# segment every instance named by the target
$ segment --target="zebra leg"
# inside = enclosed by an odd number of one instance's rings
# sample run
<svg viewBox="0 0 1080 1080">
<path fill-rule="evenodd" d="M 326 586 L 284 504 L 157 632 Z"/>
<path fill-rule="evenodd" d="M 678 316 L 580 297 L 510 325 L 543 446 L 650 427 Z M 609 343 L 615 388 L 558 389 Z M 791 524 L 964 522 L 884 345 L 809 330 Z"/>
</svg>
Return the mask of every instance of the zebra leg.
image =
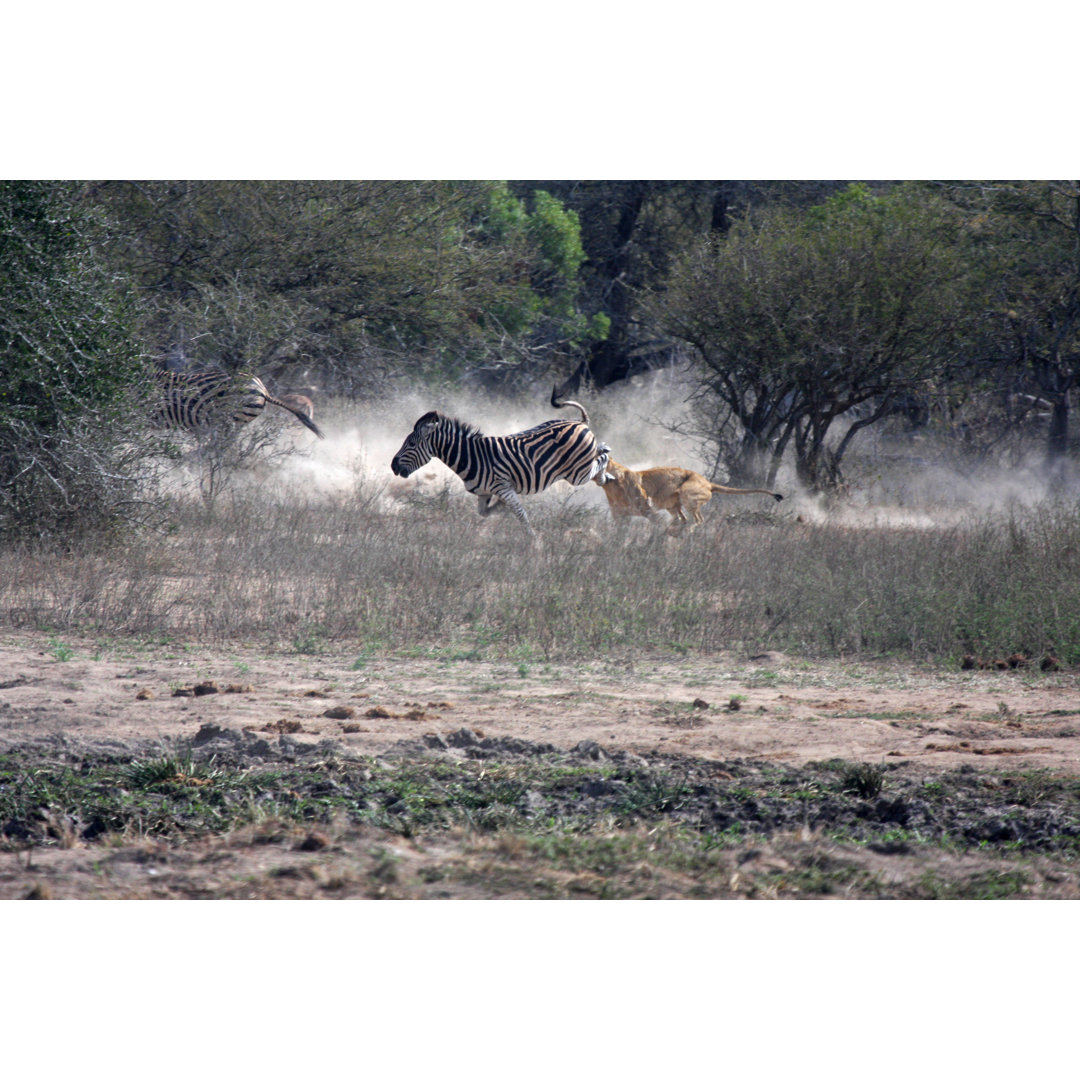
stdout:
<svg viewBox="0 0 1080 1080">
<path fill-rule="evenodd" d="M 532 535 L 533 531 L 524 507 L 515 491 L 508 487 L 497 490 L 492 498 L 497 498 L 511 508 L 515 514 Z"/>
</svg>

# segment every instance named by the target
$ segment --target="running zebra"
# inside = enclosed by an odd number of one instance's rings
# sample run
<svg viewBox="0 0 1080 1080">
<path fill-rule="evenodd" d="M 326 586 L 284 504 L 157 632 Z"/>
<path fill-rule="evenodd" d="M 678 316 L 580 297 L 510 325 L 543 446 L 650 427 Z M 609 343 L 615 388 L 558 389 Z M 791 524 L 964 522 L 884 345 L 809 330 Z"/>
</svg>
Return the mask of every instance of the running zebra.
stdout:
<svg viewBox="0 0 1080 1080">
<path fill-rule="evenodd" d="M 519 495 L 539 493 L 560 478 L 578 487 L 595 478 L 604 483 L 611 448 L 597 440 L 589 428 L 587 411 L 577 401 L 558 402 L 553 390 L 551 402 L 556 409 L 571 404 L 582 412 L 582 421 L 551 420 L 520 433 L 495 437 L 484 436 L 476 427 L 433 411 L 419 418 L 390 465 L 396 476 L 407 477 L 436 456 L 461 477 L 468 491 L 478 495 L 480 515 L 488 514 L 500 500 L 508 505 L 532 534 L 532 530 Z"/>
<path fill-rule="evenodd" d="M 155 421 L 168 426 L 195 432 L 208 428 L 221 414 L 222 410 L 231 410 L 231 419 L 237 423 L 247 423 L 259 417 L 267 402 L 287 410 L 321 439 L 325 437 L 303 407 L 272 395 L 259 377 L 245 373 L 235 376 L 223 371 L 191 372 L 164 372 L 159 372 L 162 389 L 162 399 L 154 414 Z"/>
</svg>

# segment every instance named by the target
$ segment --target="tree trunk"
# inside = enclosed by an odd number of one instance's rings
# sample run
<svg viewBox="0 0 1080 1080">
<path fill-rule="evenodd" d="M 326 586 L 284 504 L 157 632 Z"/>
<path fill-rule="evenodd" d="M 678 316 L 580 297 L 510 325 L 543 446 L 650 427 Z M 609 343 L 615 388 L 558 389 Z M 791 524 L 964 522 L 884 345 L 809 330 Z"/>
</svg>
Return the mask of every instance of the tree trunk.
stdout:
<svg viewBox="0 0 1080 1080">
<path fill-rule="evenodd" d="M 715 192 L 712 203 L 712 210 L 710 227 L 712 232 L 716 234 L 726 234 L 730 226 L 729 211 L 729 202 L 725 188 L 722 184 Z"/>
<path fill-rule="evenodd" d="M 1046 468 L 1052 487 L 1059 486 L 1064 482 L 1068 443 L 1069 406 L 1067 393 L 1061 393 L 1054 397 L 1047 442 Z"/>
<path fill-rule="evenodd" d="M 770 487 L 776 471 L 775 453 L 769 439 L 762 433 L 752 431 L 748 428 L 744 428 L 744 433 L 739 443 L 736 456 L 727 462 L 729 485 L 737 487 Z"/>
</svg>

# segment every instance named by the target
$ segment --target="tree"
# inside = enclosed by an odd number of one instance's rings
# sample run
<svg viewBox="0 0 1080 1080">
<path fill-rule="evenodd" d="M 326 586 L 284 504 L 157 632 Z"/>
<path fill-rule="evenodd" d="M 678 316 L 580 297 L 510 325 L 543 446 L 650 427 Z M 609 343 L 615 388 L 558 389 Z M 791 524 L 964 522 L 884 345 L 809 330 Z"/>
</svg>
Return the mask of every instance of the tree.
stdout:
<svg viewBox="0 0 1080 1080">
<path fill-rule="evenodd" d="M 131 335 L 123 285 L 104 270 L 90 243 L 88 218 L 74 206 L 72 185 L 58 183 L 0 181 L 0 428 L 0 533 L 10 536 L 48 536 L 70 538 L 74 533 L 111 525 L 132 513 L 141 493 L 141 449 L 132 436 L 132 413 L 126 393 L 145 371 Z"/>
<path fill-rule="evenodd" d="M 678 363 L 682 354 L 676 342 L 657 334 L 657 326 L 643 316 L 641 296 L 661 289 L 675 257 L 706 237 L 724 235 L 733 221 L 752 208 L 776 204 L 806 207 L 844 186 L 838 181 L 728 181 L 722 180 L 516 181 L 509 186 L 527 202 L 538 188 L 550 192 L 579 217 L 586 259 L 581 272 L 583 312 L 602 318 L 609 332 L 583 343 L 578 364 L 558 389 L 564 394 L 574 394 L 583 381 L 601 389 L 638 373 Z"/>
<path fill-rule="evenodd" d="M 130 269 L 150 298 L 140 330 L 152 354 L 191 364 L 255 370 L 291 384 L 318 370 L 320 384 L 351 394 L 366 393 L 393 376 L 434 380 L 479 375 L 499 380 L 536 376 L 591 329 L 576 309 L 577 275 L 582 256 L 577 220 L 549 196 L 528 211 L 503 183 L 491 182 L 380 181 L 172 182 L 117 182 L 87 187 L 87 200 L 106 204 L 124 224 L 110 244 L 116 266 Z"/>
<path fill-rule="evenodd" d="M 1002 362 L 1010 361 L 1029 376 L 1032 399 L 1048 403 L 1050 416 L 1046 434 L 1045 466 L 1052 481 L 1062 481 L 1069 447 L 1070 397 L 1080 385 L 1080 181 L 987 181 L 938 185 L 968 216 L 977 260 L 975 267 L 984 294 L 982 348 Z"/>
<path fill-rule="evenodd" d="M 580 270 L 585 258 L 578 215 L 565 209 L 559 200 L 544 190 L 532 191 L 531 207 L 513 194 L 505 181 L 488 184 L 488 207 L 480 221 L 477 235 L 483 244 L 513 254 L 509 270 L 496 268 L 492 284 L 505 290 L 503 296 L 494 295 L 487 308 L 475 316 L 482 327 L 490 325 L 503 331 L 502 347 L 474 366 L 474 372 L 490 384 L 506 385 L 523 377 L 531 380 L 587 341 L 602 339 L 607 334 L 607 321 L 601 314 L 588 319 L 579 309 Z"/>
<path fill-rule="evenodd" d="M 583 380 L 600 389 L 642 371 L 670 364 L 674 356 L 670 340 L 657 340 L 652 329 L 641 325 L 638 297 L 643 290 L 659 284 L 673 254 L 705 230 L 726 228 L 730 192 L 723 182 L 707 181 L 596 181 L 520 182 L 513 187 L 522 193 L 540 187 L 555 194 L 580 216 L 586 261 L 583 270 L 583 305 L 605 329 L 586 344 L 580 361 L 558 390 L 563 395 L 576 393 Z"/>
<path fill-rule="evenodd" d="M 961 317 L 955 301 L 957 221 L 943 206 L 906 188 L 876 197 L 863 185 L 852 185 L 813 209 L 770 208 L 734 223 L 726 235 L 697 244 L 675 267 L 665 288 L 649 305 L 657 326 L 691 347 L 698 363 L 704 400 L 713 403 L 713 442 L 724 450 L 732 481 L 740 486 L 773 486 L 782 457 L 789 447 L 794 450 L 798 479 L 811 490 L 834 489 L 842 483 L 842 459 L 857 432 L 887 415 L 897 396 L 938 372 Z M 866 410 L 839 435 L 833 435 L 838 420 L 858 405 Z M 729 423 L 736 424 L 736 439 L 729 438 Z"/>
</svg>

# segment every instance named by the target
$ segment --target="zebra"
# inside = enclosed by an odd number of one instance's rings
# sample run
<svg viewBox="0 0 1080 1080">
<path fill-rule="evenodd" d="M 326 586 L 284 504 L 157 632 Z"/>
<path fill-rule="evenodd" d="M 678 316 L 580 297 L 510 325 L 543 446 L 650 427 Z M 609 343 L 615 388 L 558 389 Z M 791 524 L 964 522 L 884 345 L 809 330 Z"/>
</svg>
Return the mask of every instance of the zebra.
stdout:
<svg viewBox="0 0 1080 1080">
<path fill-rule="evenodd" d="M 588 427 L 588 413 L 578 401 L 558 401 L 554 389 L 551 401 L 553 407 L 575 406 L 582 414 L 581 421 L 551 420 L 521 432 L 504 436 L 486 437 L 474 426 L 432 410 L 420 417 L 392 460 L 391 467 L 396 476 L 407 477 L 436 456 L 461 477 L 468 491 L 478 496 L 480 515 L 489 514 L 500 501 L 508 505 L 530 533 L 534 533 L 519 495 L 539 493 L 560 478 L 578 487 L 596 478 L 602 484 L 609 478 L 606 470 L 612 449 L 597 439 Z"/>
<path fill-rule="evenodd" d="M 287 410 L 321 439 L 326 438 L 303 406 L 272 395 L 259 377 L 245 373 L 235 376 L 223 371 L 189 372 L 159 371 L 162 397 L 152 419 L 166 426 L 197 432 L 210 426 L 223 408 L 232 409 L 231 419 L 238 424 L 250 422 L 260 416 L 266 404 L 270 403 Z"/>
</svg>

